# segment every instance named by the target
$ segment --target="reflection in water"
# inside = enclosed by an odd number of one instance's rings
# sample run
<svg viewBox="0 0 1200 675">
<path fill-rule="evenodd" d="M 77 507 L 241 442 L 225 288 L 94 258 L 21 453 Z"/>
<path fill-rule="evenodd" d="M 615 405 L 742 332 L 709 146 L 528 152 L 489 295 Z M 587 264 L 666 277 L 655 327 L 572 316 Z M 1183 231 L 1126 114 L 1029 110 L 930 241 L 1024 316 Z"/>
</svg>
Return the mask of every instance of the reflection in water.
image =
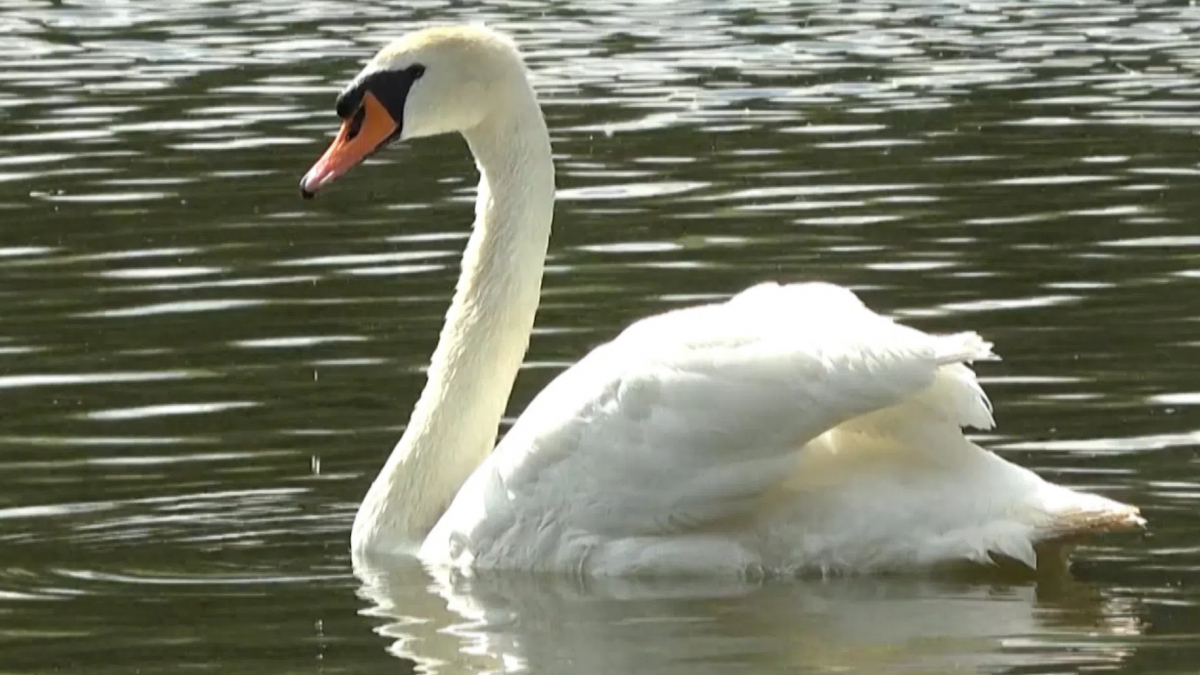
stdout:
<svg viewBox="0 0 1200 675">
<path fill-rule="evenodd" d="M 392 641 L 391 652 L 436 673 L 512 672 L 645 673 L 747 672 L 762 673 L 983 673 L 1018 667 L 1069 668 L 1111 666 L 1125 661 L 1143 628 L 1130 601 L 1063 577 L 1035 585 L 961 584 L 911 579 L 854 579 L 754 585 L 709 581 L 587 579 L 496 573 L 467 576 L 445 569 L 428 570 L 409 560 L 378 565 L 360 560 L 356 571 L 363 581 L 362 596 L 374 606 L 367 613 L 384 621 L 380 633 Z"/>
</svg>

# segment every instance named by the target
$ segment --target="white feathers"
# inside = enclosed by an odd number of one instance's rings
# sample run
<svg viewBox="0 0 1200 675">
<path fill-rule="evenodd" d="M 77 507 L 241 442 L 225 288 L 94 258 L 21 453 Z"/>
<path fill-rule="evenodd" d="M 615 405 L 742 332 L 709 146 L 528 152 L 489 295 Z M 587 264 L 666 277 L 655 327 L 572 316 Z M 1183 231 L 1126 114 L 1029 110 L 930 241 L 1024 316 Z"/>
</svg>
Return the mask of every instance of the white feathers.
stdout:
<svg viewBox="0 0 1200 675">
<path fill-rule="evenodd" d="M 989 562 L 993 553 L 1034 565 L 1033 542 L 1048 537 L 1063 513 L 1090 500 L 1106 514 L 1128 506 L 1051 485 L 967 441 L 960 427 L 991 428 L 991 406 L 965 360 L 994 358 L 988 344 L 972 333 L 933 337 L 872 313 L 848 290 L 823 284 L 756 285 L 725 303 L 683 309 L 644 319 L 561 375 L 541 392 L 459 495 L 421 549 L 425 560 L 485 567 L 575 570 L 596 575 L 770 571 L 867 572 L 916 568 L 953 561 Z"/>
</svg>

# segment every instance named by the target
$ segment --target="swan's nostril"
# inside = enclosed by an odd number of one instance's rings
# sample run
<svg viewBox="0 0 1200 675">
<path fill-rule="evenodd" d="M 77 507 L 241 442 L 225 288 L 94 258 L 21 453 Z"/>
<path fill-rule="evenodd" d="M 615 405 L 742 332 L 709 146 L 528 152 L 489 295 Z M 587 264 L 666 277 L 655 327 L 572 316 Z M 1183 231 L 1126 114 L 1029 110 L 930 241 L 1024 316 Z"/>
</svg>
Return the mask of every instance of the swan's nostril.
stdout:
<svg viewBox="0 0 1200 675">
<path fill-rule="evenodd" d="M 366 115 L 366 111 L 365 106 L 360 106 L 354 114 L 353 118 L 349 122 L 347 128 L 347 140 L 352 140 L 361 132 Z"/>
</svg>

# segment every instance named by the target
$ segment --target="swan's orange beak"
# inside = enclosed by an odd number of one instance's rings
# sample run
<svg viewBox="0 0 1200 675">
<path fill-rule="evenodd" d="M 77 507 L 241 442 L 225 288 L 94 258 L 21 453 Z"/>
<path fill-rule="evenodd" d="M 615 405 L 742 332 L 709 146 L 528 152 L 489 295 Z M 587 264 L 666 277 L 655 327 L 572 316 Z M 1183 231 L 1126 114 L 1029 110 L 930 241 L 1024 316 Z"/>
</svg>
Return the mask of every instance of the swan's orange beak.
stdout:
<svg viewBox="0 0 1200 675">
<path fill-rule="evenodd" d="M 301 195 L 306 199 L 312 198 L 317 191 L 354 167 L 383 146 L 399 130 L 399 124 L 391 115 L 383 104 L 371 93 L 367 92 L 363 97 L 362 104 L 352 116 L 344 121 L 338 135 L 324 154 L 303 177 L 300 183 Z"/>
</svg>

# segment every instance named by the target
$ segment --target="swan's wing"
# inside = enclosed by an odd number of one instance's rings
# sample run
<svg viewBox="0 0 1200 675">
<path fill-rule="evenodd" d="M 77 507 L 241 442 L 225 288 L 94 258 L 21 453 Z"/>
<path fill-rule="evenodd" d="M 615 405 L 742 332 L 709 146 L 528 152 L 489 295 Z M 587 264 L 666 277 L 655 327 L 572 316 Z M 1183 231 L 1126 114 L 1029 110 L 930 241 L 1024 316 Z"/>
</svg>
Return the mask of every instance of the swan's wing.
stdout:
<svg viewBox="0 0 1200 675">
<path fill-rule="evenodd" d="M 587 531 L 627 535 L 678 532 L 747 514 L 787 478 L 797 454 L 807 442 L 844 421 L 901 403 L 921 392 L 921 413 L 959 425 L 991 426 L 990 407 L 969 370 L 957 364 L 991 356 L 990 346 L 973 333 L 937 337 L 895 323 L 870 311 L 849 290 L 826 284 L 762 284 L 721 303 L 675 311 L 642 320 L 559 376 L 532 402 L 488 461 L 495 485 L 490 498 L 511 504 L 477 504 L 477 508 L 552 513 Z"/>
</svg>

